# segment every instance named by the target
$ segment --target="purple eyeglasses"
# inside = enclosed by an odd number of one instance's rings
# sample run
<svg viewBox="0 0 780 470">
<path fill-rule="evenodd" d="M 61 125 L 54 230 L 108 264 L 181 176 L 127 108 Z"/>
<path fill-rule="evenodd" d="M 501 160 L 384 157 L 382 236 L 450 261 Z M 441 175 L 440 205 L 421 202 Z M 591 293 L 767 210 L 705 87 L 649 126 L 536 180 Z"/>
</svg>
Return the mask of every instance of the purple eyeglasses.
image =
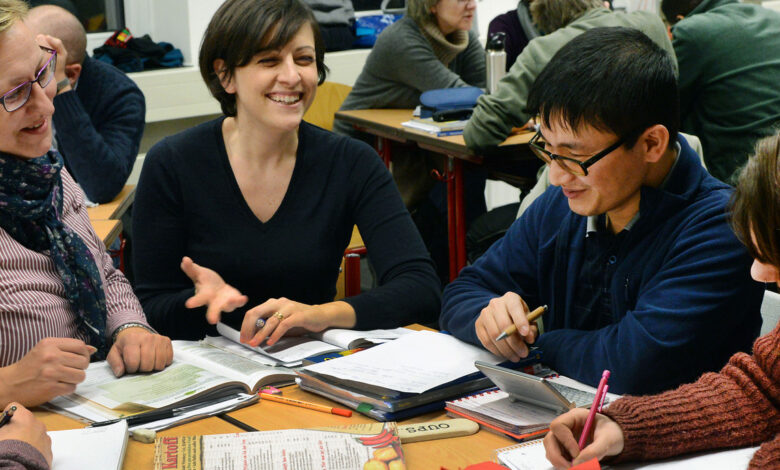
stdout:
<svg viewBox="0 0 780 470">
<path fill-rule="evenodd" d="M 28 100 L 30 96 L 33 83 L 37 82 L 41 88 L 45 88 L 51 81 L 55 73 L 56 65 L 56 51 L 42 46 L 40 46 L 42 50 L 51 54 L 51 56 L 37 73 L 34 80 L 24 82 L 6 93 L 0 98 L 4 109 L 8 112 L 12 112 L 24 106 Z"/>
</svg>

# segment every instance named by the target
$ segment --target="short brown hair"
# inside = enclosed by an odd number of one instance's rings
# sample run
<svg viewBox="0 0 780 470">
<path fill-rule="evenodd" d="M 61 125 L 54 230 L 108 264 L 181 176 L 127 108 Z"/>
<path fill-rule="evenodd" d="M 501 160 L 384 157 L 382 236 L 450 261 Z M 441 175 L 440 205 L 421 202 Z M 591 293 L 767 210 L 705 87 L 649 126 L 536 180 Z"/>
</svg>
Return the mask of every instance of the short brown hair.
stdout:
<svg viewBox="0 0 780 470">
<path fill-rule="evenodd" d="M 11 28 L 18 20 L 22 20 L 27 15 L 28 7 L 24 1 L 18 0 L 0 0 L 0 34 Z"/>
<path fill-rule="evenodd" d="M 731 201 L 731 224 L 737 236 L 746 246 L 751 256 L 761 262 L 780 268 L 780 166 L 778 162 L 780 157 L 780 127 L 774 134 L 758 141 L 755 148 L 755 155 L 750 158 L 738 177 L 737 187 Z M 751 238 L 751 230 L 755 238 L 755 243 Z"/>
<path fill-rule="evenodd" d="M 236 68 L 247 65 L 255 55 L 261 52 L 281 48 L 291 40 L 305 24 L 309 24 L 313 31 L 315 46 L 316 65 L 320 84 L 326 79 L 327 69 L 324 62 L 325 49 L 318 25 L 310 9 L 300 0 L 228 0 L 221 5 L 212 18 L 204 34 L 199 57 L 199 64 L 202 77 L 213 96 L 219 101 L 224 114 L 228 116 L 236 116 L 236 96 L 224 90 L 220 77 L 214 70 L 214 60 L 221 59 L 225 62 L 223 79 L 230 80 Z"/>
<path fill-rule="evenodd" d="M 530 6 L 530 10 L 533 20 L 544 33 L 548 34 L 566 26 L 586 12 L 593 9 L 603 7 L 603 2 L 600 0 L 534 0 Z"/>
</svg>

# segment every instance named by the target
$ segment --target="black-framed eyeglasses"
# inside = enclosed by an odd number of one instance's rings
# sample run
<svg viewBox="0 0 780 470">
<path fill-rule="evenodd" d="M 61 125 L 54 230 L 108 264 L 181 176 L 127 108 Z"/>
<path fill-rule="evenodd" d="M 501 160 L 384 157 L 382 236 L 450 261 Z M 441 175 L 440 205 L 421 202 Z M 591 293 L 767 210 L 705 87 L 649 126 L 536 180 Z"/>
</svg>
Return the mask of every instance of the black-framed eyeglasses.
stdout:
<svg viewBox="0 0 780 470">
<path fill-rule="evenodd" d="M 42 46 L 40 46 L 42 50 L 51 54 L 51 56 L 37 73 L 34 80 L 27 81 L 17 86 L 0 97 L 3 107 L 8 112 L 12 112 L 24 106 L 28 100 L 30 96 L 33 83 L 37 82 L 41 88 L 45 88 L 51 81 L 55 74 L 56 66 L 56 51 Z"/>
<path fill-rule="evenodd" d="M 536 156 L 549 165 L 553 160 L 564 170 L 574 175 L 581 176 L 588 176 L 588 168 L 613 151 L 620 147 L 625 141 L 625 137 L 621 138 L 616 142 L 583 162 L 572 158 L 554 154 L 548 151 L 542 146 L 537 143 L 541 136 L 541 131 L 537 131 L 533 138 L 529 142 L 529 146 Z"/>
</svg>

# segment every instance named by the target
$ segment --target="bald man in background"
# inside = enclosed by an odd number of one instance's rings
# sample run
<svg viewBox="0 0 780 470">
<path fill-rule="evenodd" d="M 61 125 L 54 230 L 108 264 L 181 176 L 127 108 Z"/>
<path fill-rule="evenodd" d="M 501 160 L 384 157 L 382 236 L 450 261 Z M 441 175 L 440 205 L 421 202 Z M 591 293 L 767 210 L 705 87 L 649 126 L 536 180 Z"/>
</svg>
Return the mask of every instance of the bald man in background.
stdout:
<svg viewBox="0 0 780 470">
<path fill-rule="evenodd" d="M 89 200 L 99 203 L 110 202 L 121 191 L 133 167 L 138 151 L 145 123 L 145 99 L 139 88 L 119 69 L 89 57 L 86 52 L 86 32 L 77 18 L 65 9 L 55 5 L 43 5 L 31 9 L 25 23 L 32 31 L 55 38 L 49 42 L 57 49 L 56 86 L 53 144 L 63 156 L 67 168 L 81 186 Z"/>
</svg>

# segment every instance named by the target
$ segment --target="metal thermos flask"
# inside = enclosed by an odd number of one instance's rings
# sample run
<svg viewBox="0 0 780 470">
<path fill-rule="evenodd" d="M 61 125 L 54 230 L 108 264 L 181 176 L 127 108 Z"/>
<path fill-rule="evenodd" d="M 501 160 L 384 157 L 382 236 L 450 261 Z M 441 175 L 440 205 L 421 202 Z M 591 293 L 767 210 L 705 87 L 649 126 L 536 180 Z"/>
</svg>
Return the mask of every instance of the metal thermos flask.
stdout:
<svg viewBox="0 0 780 470">
<path fill-rule="evenodd" d="M 487 91 L 488 94 L 492 93 L 497 87 L 499 81 L 505 76 L 506 72 L 505 32 L 498 32 L 491 36 L 488 40 L 486 48 L 486 71 L 487 75 L 486 79 Z"/>
</svg>

